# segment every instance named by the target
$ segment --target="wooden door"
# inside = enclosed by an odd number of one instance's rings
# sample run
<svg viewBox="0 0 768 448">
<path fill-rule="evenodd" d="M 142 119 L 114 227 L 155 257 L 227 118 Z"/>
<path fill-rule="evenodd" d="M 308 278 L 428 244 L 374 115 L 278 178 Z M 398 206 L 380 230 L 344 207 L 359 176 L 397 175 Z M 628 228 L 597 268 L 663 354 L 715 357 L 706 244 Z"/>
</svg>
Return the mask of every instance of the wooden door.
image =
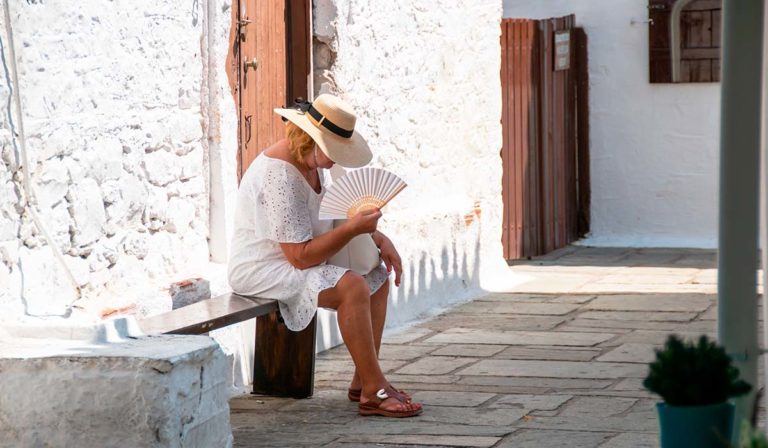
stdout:
<svg viewBox="0 0 768 448">
<path fill-rule="evenodd" d="M 264 149 L 284 136 L 284 126 L 280 118 L 273 112 L 273 108 L 289 106 L 297 96 L 307 97 L 310 68 L 310 0 L 238 0 L 233 6 L 233 24 L 232 43 L 229 60 L 231 70 L 230 81 L 234 81 L 233 92 L 237 103 L 239 132 L 238 173 L 240 178 L 255 157 Z"/>
<path fill-rule="evenodd" d="M 575 29 L 574 16 L 543 20 L 507 19 L 502 20 L 502 122 L 503 136 L 502 157 L 503 167 L 502 192 L 504 207 L 502 238 L 506 260 L 526 258 L 546 253 L 569 244 L 588 231 L 588 215 L 589 199 L 587 95 L 586 68 L 586 36 Z"/>
</svg>

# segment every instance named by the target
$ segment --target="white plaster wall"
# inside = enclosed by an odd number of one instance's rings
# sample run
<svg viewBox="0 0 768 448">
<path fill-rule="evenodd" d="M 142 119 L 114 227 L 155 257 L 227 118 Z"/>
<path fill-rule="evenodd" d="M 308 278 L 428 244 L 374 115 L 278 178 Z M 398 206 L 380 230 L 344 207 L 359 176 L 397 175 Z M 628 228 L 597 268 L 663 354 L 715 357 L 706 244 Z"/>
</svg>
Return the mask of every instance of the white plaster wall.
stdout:
<svg viewBox="0 0 768 448">
<path fill-rule="evenodd" d="M 170 299 L 162 299 L 162 288 L 180 278 L 198 275 L 211 279 L 213 293 L 222 292 L 219 263 L 226 260 L 236 186 L 236 114 L 224 69 L 230 26 L 231 1 L 115 1 L 107 9 L 99 0 L 33 2 L 10 0 L 32 177 L 39 199 L 38 208 L 85 295 L 77 305 L 95 313 L 104 308 L 137 303 L 140 313 L 157 313 L 170 307 Z M 395 327 L 477 295 L 503 271 L 501 248 L 499 30 L 502 5 L 488 0 L 456 3 L 447 0 L 379 3 L 339 0 L 315 1 L 315 34 L 333 50 L 325 62 L 335 84 L 318 84 L 318 88 L 334 90 L 353 104 L 360 116 L 360 128 L 377 154 L 372 165 L 388 167 L 408 180 L 410 187 L 386 209 L 381 228 L 397 243 L 404 260 L 404 285 L 392 292 L 388 326 Z M 65 314 L 75 295 L 27 216 L 19 189 L 18 150 L 9 132 L 9 80 L 0 69 L 0 192 L 0 307 L 8 314 Z M 236 370 L 247 383 L 253 323 L 216 334 L 227 352 L 236 354 Z M 332 315 L 322 313 L 318 349 L 340 342 Z"/>
<path fill-rule="evenodd" d="M 497 1 L 405 0 L 377 2 L 358 0 L 314 0 L 316 91 L 333 91 L 352 104 L 358 114 L 358 130 L 367 138 L 375 154 L 371 165 L 386 168 L 403 177 L 410 186 L 385 208 L 380 228 L 392 238 L 404 258 L 404 277 L 402 287 L 393 290 L 387 326 L 393 327 L 434 312 L 447 305 L 480 294 L 482 285 L 491 281 L 502 263 L 501 234 L 501 206 L 500 49 L 499 42 L 501 6 Z"/>
<path fill-rule="evenodd" d="M 9 0 L 30 166 L 41 216 L 85 295 L 78 305 L 94 313 L 108 306 L 137 304 L 141 313 L 159 312 L 171 306 L 160 291 L 172 281 L 194 275 L 205 275 L 209 257 L 209 153 L 231 143 L 231 119 L 221 116 L 220 111 L 232 114 L 235 107 L 219 92 L 226 44 L 219 44 L 213 52 L 208 52 L 208 27 L 228 38 L 229 1 L 216 2 L 213 11 L 226 19 L 226 31 L 207 20 L 209 3 L 144 0 L 110 2 L 53 0 L 44 2 Z M 0 155 L 0 306 L 19 314 L 65 315 L 75 294 L 25 210 L 19 192 L 17 164 L 18 143 L 9 138 L 8 77 L 0 69 Z M 221 70 L 208 70 L 208 57 L 221 59 Z M 8 71 L 12 63 L 6 50 L 2 56 Z M 0 16 L 2 42 L 7 47 L 4 24 Z M 227 171 L 219 162 L 217 174 Z M 215 205 L 219 217 L 223 206 Z M 220 99 L 211 100 L 211 90 Z M 207 113 L 213 104 L 216 114 Z"/>
<path fill-rule="evenodd" d="M 584 244 L 608 246 L 716 247 L 717 235 L 720 83 L 690 84 L 649 84 L 648 25 L 644 23 L 632 24 L 632 20 L 647 20 L 647 0 L 504 0 L 504 17 L 545 19 L 575 13 L 577 24 L 585 29 L 589 43 L 590 108 L 592 205 L 592 230 Z"/>
</svg>

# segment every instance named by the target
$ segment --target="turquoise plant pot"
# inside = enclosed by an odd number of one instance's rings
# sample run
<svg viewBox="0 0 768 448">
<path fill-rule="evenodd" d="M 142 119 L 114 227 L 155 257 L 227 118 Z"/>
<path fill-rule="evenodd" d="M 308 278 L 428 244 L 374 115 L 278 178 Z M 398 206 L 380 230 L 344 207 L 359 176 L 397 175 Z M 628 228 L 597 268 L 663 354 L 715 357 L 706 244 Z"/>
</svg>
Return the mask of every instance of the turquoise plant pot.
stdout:
<svg viewBox="0 0 768 448">
<path fill-rule="evenodd" d="M 719 404 L 700 406 L 670 406 L 663 402 L 656 405 L 660 424 L 661 448 L 724 448 L 729 446 L 733 430 L 734 408 L 733 404 L 727 402 Z"/>
</svg>

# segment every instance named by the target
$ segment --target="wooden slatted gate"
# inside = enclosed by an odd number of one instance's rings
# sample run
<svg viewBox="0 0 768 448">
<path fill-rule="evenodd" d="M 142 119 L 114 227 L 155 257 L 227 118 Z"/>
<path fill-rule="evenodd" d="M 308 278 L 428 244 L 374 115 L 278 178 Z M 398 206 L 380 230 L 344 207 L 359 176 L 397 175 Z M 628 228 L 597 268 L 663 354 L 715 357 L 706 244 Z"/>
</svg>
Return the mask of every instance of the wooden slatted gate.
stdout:
<svg viewBox="0 0 768 448">
<path fill-rule="evenodd" d="M 503 238 L 505 257 L 509 260 L 533 257 L 565 246 L 587 233 L 589 225 L 588 123 L 586 69 L 586 37 L 582 30 L 575 29 L 575 17 L 571 16 L 545 20 L 503 19 L 501 40 L 502 56 L 501 74 L 503 102 L 502 122 L 503 132 L 502 160 L 504 165 L 502 194 L 504 203 Z"/>
</svg>

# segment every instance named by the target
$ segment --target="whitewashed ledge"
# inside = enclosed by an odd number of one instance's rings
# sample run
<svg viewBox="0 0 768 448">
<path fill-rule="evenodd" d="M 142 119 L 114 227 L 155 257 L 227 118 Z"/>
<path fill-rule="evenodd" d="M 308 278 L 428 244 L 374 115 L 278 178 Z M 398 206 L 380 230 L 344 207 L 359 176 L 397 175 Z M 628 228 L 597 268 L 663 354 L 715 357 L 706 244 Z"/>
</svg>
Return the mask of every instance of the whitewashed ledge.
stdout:
<svg viewBox="0 0 768 448">
<path fill-rule="evenodd" d="M 121 447 L 232 447 L 228 401 L 230 389 L 225 355 L 213 339 L 203 336 L 142 336 L 132 321 L 118 320 L 103 325 L 75 326 L 64 324 L 0 323 L 0 447 L 38 446 Z"/>
</svg>

